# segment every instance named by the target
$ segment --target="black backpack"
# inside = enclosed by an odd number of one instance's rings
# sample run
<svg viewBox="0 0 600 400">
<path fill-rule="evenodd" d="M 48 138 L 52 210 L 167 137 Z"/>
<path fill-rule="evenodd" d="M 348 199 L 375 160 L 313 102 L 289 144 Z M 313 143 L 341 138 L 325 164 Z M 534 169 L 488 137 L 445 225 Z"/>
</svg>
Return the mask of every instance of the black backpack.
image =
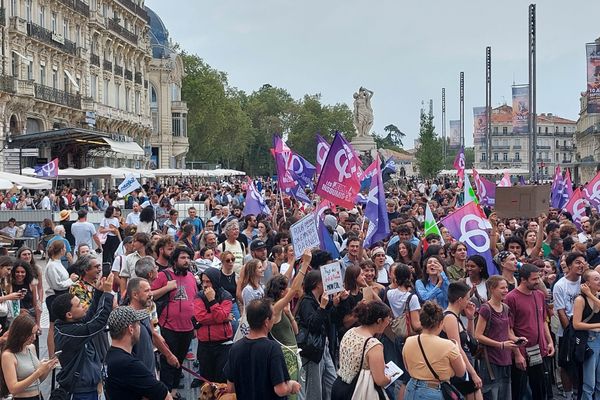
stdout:
<svg viewBox="0 0 600 400">
<path fill-rule="evenodd" d="M 160 317 L 161 314 L 168 304 L 170 300 L 170 295 L 172 291 L 177 289 L 173 289 L 173 290 L 165 294 L 159 298 L 155 300 L 154 300 L 158 317 Z M 167 282 L 173 280 L 171 273 L 167 270 L 166 269 L 162 271 L 165 275 L 167 279 Z"/>
</svg>

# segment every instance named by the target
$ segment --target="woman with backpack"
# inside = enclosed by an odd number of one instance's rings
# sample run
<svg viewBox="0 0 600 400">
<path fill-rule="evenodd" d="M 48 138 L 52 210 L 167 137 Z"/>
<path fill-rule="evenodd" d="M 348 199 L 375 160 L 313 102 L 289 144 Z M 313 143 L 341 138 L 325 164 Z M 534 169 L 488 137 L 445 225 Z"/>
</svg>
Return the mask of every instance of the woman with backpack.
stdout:
<svg viewBox="0 0 600 400">
<path fill-rule="evenodd" d="M 38 327 L 33 319 L 28 314 L 22 314 L 13 321 L 10 327 L 7 340 L 1 358 L 3 381 L 1 397 L 12 393 L 14 399 L 42 400 L 40 387 L 41 383 L 58 364 L 58 358 L 52 358 L 48 360 L 38 360 L 33 343 L 37 337 Z"/>
<path fill-rule="evenodd" d="M 515 337 L 511 332 L 509 314 L 509 308 L 502 302 L 508 293 L 508 284 L 503 277 L 495 275 L 489 278 L 486 283 L 488 290 L 489 300 L 480 306 L 478 319 L 475 331 L 475 337 L 483 349 L 483 353 L 480 364 L 480 376 L 483 382 L 482 392 L 484 400 L 500 400 L 510 398 L 511 394 L 511 378 L 512 350 L 518 346 L 514 343 L 520 343 L 519 338 Z"/>
</svg>

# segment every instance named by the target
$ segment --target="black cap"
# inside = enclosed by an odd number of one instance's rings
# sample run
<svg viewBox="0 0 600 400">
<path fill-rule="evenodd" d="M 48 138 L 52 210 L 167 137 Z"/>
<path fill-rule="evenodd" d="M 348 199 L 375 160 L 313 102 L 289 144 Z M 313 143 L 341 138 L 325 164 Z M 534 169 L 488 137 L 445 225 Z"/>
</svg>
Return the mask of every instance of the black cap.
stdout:
<svg viewBox="0 0 600 400">
<path fill-rule="evenodd" d="M 251 242 L 250 246 L 250 250 L 253 251 L 265 248 L 267 247 L 265 242 L 264 241 L 259 239 L 255 239 L 255 240 Z"/>
</svg>

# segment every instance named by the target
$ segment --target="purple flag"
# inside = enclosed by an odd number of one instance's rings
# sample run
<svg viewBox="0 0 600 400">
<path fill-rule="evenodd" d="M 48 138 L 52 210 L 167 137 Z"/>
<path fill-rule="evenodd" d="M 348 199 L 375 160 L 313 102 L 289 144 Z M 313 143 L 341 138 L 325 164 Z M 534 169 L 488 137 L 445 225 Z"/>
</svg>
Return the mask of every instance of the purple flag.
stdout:
<svg viewBox="0 0 600 400">
<path fill-rule="evenodd" d="M 600 172 L 583 188 L 583 194 L 590 204 L 590 205 L 600 211 Z"/>
<path fill-rule="evenodd" d="M 585 210 L 587 203 L 583 193 L 578 187 L 570 198 L 568 203 L 564 206 L 564 210 L 565 210 L 571 214 L 573 222 L 580 231 L 582 229 L 581 225 L 581 221 L 582 217 L 586 216 L 586 210 Z"/>
<path fill-rule="evenodd" d="M 316 187 L 315 193 L 337 205 L 350 209 L 354 206 L 354 201 L 360 189 L 360 184 L 359 171 L 361 166 L 361 162 L 353 148 L 340 133 L 336 133 L 334 139 L 327 156 Z"/>
<path fill-rule="evenodd" d="M 316 167 L 316 171 L 317 175 L 320 175 L 323 166 L 330 148 L 329 144 L 322 136 L 317 134 L 316 136 L 317 140 L 316 161 L 317 166 Z"/>
<path fill-rule="evenodd" d="M 371 244 L 383 239 L 390 233 L 390 229 L 386 206 L 385 194 L 381 172 L 378 161 L 375 174 L 371 177 L 371 184 L 365 209 L 365 217 L 368 218 L 369 222 L 368 230 L 364 242 L 364 247 L 370 247 Z"/>
<path fill-rule="evenodd" d="M 522 186 L 526 185 L 526 183 L 523 175 L 522 175 L 520 176 L 519 177 L 519 184 Z"/>
<path fill-rule="evenodd" d="M 551 201 L 550 203 L 551 207 L 561 209 L 565 203 L 563 203 L 564 182 L 560 168 L 560 166 L 556 166 L 555 173 L 551 190 Z"/>
<path fill-rule="evenodd" d="M 275 160 L 276 167 L 278 178 L 278 185 L 280 189 L 284 190 L 291 187 L 295 186 L 294 179 L 291 174 L 287 167 L 287 160 L 291 154 L 291 150 L 279 136 L 273 134 L 273 149 L 271 149 L 272 154 Z"/>
<path fill-rule="evenodd" d="M 289 152 L 290 156 L 286 163 L 286 168 L 291 174 L 295 181 L 304 187 L 309 186 L 312 190 L 314 187 L 312 180 L 315 174 L 316 169 L 315 166 L 299 155 L 294 152 Z"/>
<path fill-rule="evenodd" d="M 563 201 L 563 206 L 570 201 L 574 193 L 573 191 L 573 187 L 569 169 L 567 168 L 565 172 L 564 182 Z"/>
<path fill-rule="evenodd" d="M 467 254 L 470 255 L 478 254 L 482 256 L 486 259 L 487 269 L 490 276 L 499 274 L 493 261 L 491 254 L 491 243 L 489 235 L 486 229 L 490 225 L 480 207 L 474 202 L 469 202 L 439 222 L 447 228 L 452 236 L 457 240 L 465 244 L 467 248 Z"/>
<path fill-rule="evenodd" d="M 334 260 L 339 258 L 340 254 L 331 234 L 329 232 L 325 224 L 323 219 L 323 215 L 324 211 L 328 209 L 334 207 L 327 200 L 323 200 L 318 206 L 315 212 L 316 217 L 318 226 L 318 230 L 320 245 L 321 250 L 329 252 Z"/>
<path fill-rule="evenodd" d="M 473 167 L 473 174 L 476 190 L 477 188 L 477 196 L 479 199 L 481 205 L 488 206 L 495 206 L 495 196 L 496 184 L 479 175 L 479 174 Z"/>
<path fill-rule="evenodd" d="M 256 215 L 263 214 L 270 215 L 270 211 L 263 198 L 256 188 L 253 182 L 248 178 L 248 185 L 245 200 L 245 205 L 243 211 L 243 216 L 251 214 Z"/>
<path fill-rule="evenodd" d="M 57 177 L 59 172 L 58 159 L 59 158 L 54 159 L 48 163 L 38 167 L 35 167 L 34 171 L 35 171 L 36 176 L 41 177 Z"/>
</svg>

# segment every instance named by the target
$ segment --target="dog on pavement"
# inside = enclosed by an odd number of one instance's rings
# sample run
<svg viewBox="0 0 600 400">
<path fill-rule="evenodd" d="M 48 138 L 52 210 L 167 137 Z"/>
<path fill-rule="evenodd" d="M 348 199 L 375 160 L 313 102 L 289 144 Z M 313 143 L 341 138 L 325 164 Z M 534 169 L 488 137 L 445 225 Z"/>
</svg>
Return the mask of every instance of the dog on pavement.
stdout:
<svg viewBox="0 0 600 400">
<path fill-rule="evenodd" d="M 223 383 L 210 383 L 206 382 L 201 388 L 200 394 L 197 400 L 236 400 L 236 397 L 235 393 L 227 393 L 227 384 Z"/>
</svg>

